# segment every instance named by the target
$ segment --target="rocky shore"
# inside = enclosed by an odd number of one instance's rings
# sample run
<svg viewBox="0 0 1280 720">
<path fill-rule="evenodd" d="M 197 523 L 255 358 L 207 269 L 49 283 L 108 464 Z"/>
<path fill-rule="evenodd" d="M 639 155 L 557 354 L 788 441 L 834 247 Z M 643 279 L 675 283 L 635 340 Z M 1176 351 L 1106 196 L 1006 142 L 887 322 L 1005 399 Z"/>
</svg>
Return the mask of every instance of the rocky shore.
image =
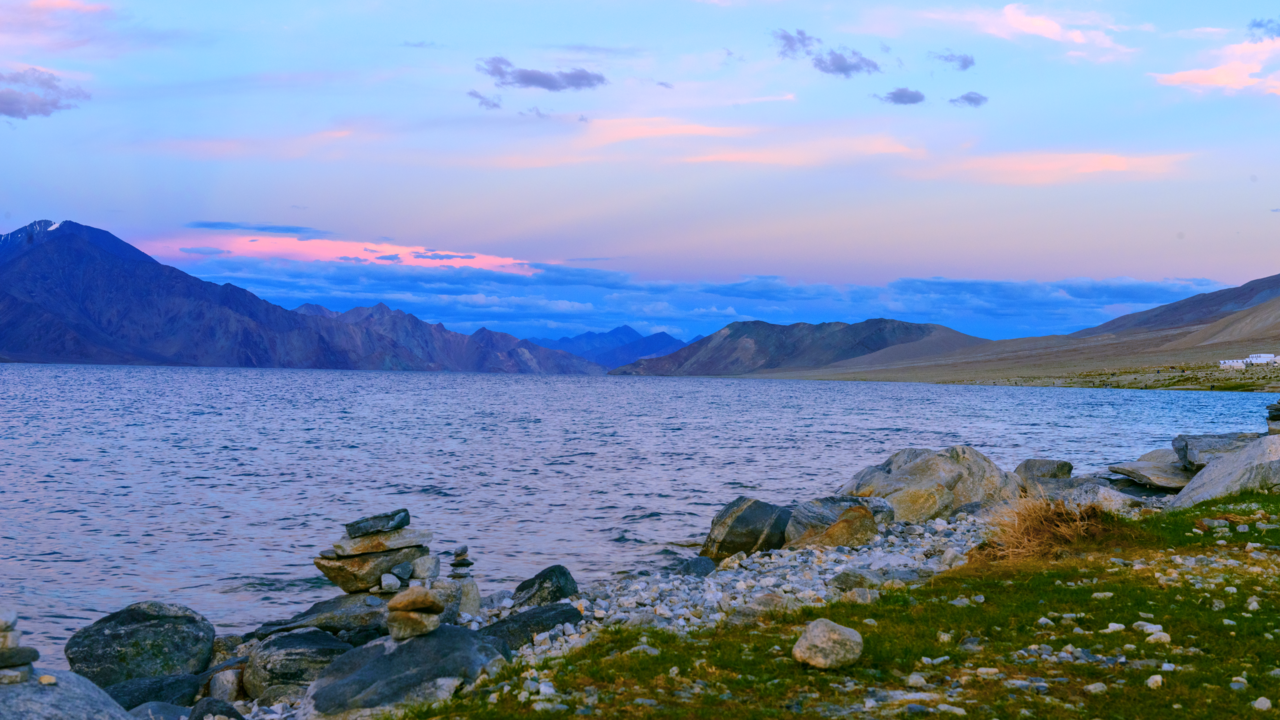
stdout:
<svg viewBox="0 0 1280 720">
<path fill-rule="evenodd" d="M 290 720 L 370 718 L 408 703 L 442 703 L 461 697 L 516 698 L 533 710 L 592 710 L 589 694 L 561 693 L 535 669 L 589 645 L 609 629 L 652 629 L 682 636 L 710 628 L 753 626 L 778 613 L 843 604 L 875 606 L 884 594 L 911 590 L 967 563 L 972 550 L 989 541 L 990 521 L 1018 500 L 1034 496 L 1138 519 L 1247 491 L 1269 492 L 1280 485 L 1280 436 L 1240 433 L 1176 437 L 1170 447 L 1110 468 L 1111 473 L 1077 476 L 1067 461 L 1030 459 L 1008 473 L 974 448 L 904 449 L 854 475 L 837 493 L 784 507 L 742 496 L 717 512 L 700 554 L 659 573 L 642 572 L 580 585 L 562 565 L 551 566 L 515 587 L 483 595 L 468 569 L 474 564 L 466 547 L 432 554 L 432 532 L 414 527 L 407 508 L 355 520 L 313 562 L 344 594 L 241 636 L 222 636 L 195 610 L 158 601 L 137 602 L 76 631 L 65 647 L 71 672 L 42 672 L 35 668 L 39 653 L 21 646 L 17 608 L 0 609 L 0 707 L 24 707 L 23 717 Z M 791 649 L 795 662 L 824 670 L 855 662 L 863 650 L 859 631 L 820 617 L 809 624 Z M 1175 556 L 1150 563 L 1161 583 L 1184 582 L 1238 560 Z M 1065 653 L 1071 662 L 1118 664 L 1122 657 L 1036 646 L 1020 651 L 1019 662 L 1044 662 Z M 975 593 L 947 601 L 957 607 L 980 607 L 987 598 Z M 496 679 L 512 664 L 528 667 L 520 683 Z M 1275 571 L 1275 557 L 1255 552 L 1260 574 Z M 1227 520 L 1194 531 L 1232 535 Z M 1169 637 L 1158 624 L 1148 624 L 1147 643 Z M 642 642 L 625 653 L 655 655 L 658 651 Z M 1045 629 L 1064 622 L 1061 616 L 1040 618 Z M 1255 519 L 1254 533 L 1280 527 Z"/>
</svg>

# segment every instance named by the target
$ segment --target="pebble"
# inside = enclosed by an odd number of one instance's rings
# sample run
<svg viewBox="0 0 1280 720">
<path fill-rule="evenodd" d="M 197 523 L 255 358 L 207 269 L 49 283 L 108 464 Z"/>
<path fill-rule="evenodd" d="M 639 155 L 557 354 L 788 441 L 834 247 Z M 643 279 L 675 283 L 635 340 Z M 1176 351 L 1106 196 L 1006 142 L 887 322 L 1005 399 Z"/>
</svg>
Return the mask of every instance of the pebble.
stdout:
<svg viewBox="0 0 1280 720">
<path fill-rule="evenodd" d="M 1105 693 L 1108 689 L 1106 684 L 1099 682 L 1083 686 L 1082 690 L 1090 694 L 1098 694 Z"/>
<path fill-rule="evenodd" d="M 1269 711 L 1272 707 L 1271 701 L 1265 697 L 1260 697 L 1251 704 L 1253 708 L 1260 711 Z"/>
<path fill-rule="evenodd" d="M 1164 681 L 1162 675 L 1151 675 L 1146 681 L 1147 688 L 1157 689 L 1163 686 Z"/>
</svg>

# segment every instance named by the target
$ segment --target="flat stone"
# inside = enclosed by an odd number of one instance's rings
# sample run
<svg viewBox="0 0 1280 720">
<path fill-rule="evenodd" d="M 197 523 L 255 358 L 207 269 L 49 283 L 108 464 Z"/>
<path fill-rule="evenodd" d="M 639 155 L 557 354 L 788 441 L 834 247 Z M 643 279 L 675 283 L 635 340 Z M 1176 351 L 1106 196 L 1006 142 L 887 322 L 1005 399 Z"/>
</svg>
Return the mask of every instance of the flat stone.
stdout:
<svg viewBox="0 0 1280 720">
<path fill-rule="evenodd" d="M 199 673 L 210 664 L 215 633 L 213 626 L 203 617 L 187 607 L 156 602 L 139 602 L 106 616 L 75 632 L 65 646 L 65 655 L 72 670 L 103 688 L 132 679 Z"/>
<path fill-rule="evenodd" d="M 863 648 L 862 636 L 855 630 L 837 624 L 824 618 L 820 618 L 809 623 L 792 650 L 792 656 L 798 662 L 823 669 L 839 668 L 856 662 L 860 656 Z"/>
<path fill-rule="evenodd" d="M 385 617 L 386 603 L 374 596 L 365 594 L 349 594 L 316 603 L 305 611 L 287 620 L 265 624 L 245 636 L 245 640 L 262 639 L 274 634 L 307 627 L 315 627 L 330 633 L 372 631 L 376 634 L 385 634 L 386 628 Z"/>
<path fill-rule="evenodd" d="M 429 550 L 422 547 L 409 547 L 382 553 L 374 553 L 335 559 L 315 558 L 312 563 L 328 578 L 346 592 L 353 593 L 361 592 L 381 583 L 381 576 L 390 572 L 391 568 L 405 562 L 411 562 L 428 554 Z"/>
<path fill-rule="evenodd" d="M 387 624 L 392 640 L 402 641 L 412 637 L 427 635 L 441 626 L 440 615 L 422 612 L 398 611 L 388 612 Z"/>
<path fill-rule="evenodd" d="M 273 635 L 249 652 L 249 660 L 243 676 L 244 689 L 250 698 L 260 698 L 266 689 L 273 686 L 284 685 L 304 687 L 318 676 L 320 672 L 338 657 L 351 650 L 353 646 L 339 640 L 331 634 L 317 628 L 303 628 Z"/>
<path fill-rule="evenodd" d="M 497 648 L 509 657 L 519 648 L 531 643 L 535 635 L 545 632 L 565 623 L 577 626 L 583 619 L 583 614 L 571 605 L 562 603 L 556 603 L 537 607 L 513 614 L 479 630 L 481 635 L 492 640 Z"/>
<path fill-rule="evenodd" d="M 29 665 L 0 669 L 0 685 L 11 685 L 27 682 L 30 678 L 33 668 Z"/>
<path fill-rule="evenodd" d="M 210 697 L 206 697 L 195 704 L 188 713 L 191 720 L 202 720 L 206 715 L 223 716 L 231 720 L 245 720 L 244 716 L 229 702 Z"/>
<path fill-rule="evenodd" d="M 791 510 L 741 495 L 720 510 L 712 520 L 712 525 L 699 554 L 717 561 L 724 559 L 738 552 L 749 554 L 761 551 L 781 548 L 786 542 L 785 532 L 791 518 Z"/>
<path fill-rule="evenodd" d="M 447 605 L 447 598 L 440 593 L 427 588 L 419 587 L 412 587 L 398 593 L 387 604 L 388 611 L 417 611 L 437 614 L 443 612 Z"/>
<path fill-rule="evenodd" d="M 27 647 L 15 647 L 0 649 L 0 668 L 6 668 L 29 665 L 37 661 L 40 657 L 39 653 L 36 649 Z"/>
<path fill-rule="evenodd" d="M 337 556 L 341 557 L 389 551 L 409 547 L 427 546 L 433 538 L 433 533 L 423 530 L 411 529 L 407 527 L 387 532 L 380 532 L 354 537 L 343 537 L 333 543 L 333 549 Z"/>
<path fill-rule="evenodd" d="M 544 605 L 568 598 L 578 593 L 578 587 L 569 570 L 562 565 L 554 565 L 543 570 L 533 577 L 520 583 L 516 588 L 513 599 L 516 606 Z"/>
<path fill-rule="evenodd" d="M 1138 461 L 1109 466 L 1110 471 L 1133 479 L 1145 485 L 1163 488 L 1178 489 L 1187 485 L 1195 474 L 1179 464 L 1172 464 Z"/>
<path fill-rule="evenodd" d="M 1170 448 L 1161 448 L 1144 454 L 1137 459 L 1141 462 L 1150 462 L 1164 464 L 1181 464 L 1182 462 L 1178 455 L 1177 451 Z"/>
<path fill-rule="evenodd" d="M 376 533 L 393 531 L 406 527 L 410 524 L 410 512 L 406 509 L 399 509 L 391 512 L 367 517 L 343 525 L 349 538 L 358 538 Z"/>
<path fill-rule="evenodd" d="M 791 543 L 810 532 L 820 533 L 837 521 L 844 512 L 853 507 L 863 507 L 870 511 L 876 523 L 892 523 L 894 519 L 892 506 L 883 498 L 844 496 L 837 495 L 820 498 L 801 503 L 791 508 L 791 515 L 784 532 L 786 542 Z"/>
<path fill-rule="evenodd" d="M 0 687 L 0 696 L 3 700 L 0 706 L 0 718 L 19 720 L 137 720 L 100 688 L 85 678 L 67 670 L 40 670 L 36 675 L 51 675 L 57 679 L 56 685 L 41 685 L 34 677 L 23 683 Z"/>
</svg>

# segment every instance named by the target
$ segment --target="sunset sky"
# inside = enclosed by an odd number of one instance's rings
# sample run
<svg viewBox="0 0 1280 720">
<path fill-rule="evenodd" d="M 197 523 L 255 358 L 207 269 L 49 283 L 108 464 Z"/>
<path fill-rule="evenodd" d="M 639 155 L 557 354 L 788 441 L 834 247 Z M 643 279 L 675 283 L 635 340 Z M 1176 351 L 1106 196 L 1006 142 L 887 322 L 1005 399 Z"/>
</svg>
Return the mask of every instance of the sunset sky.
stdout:
<svg viewBox="0 0 1280 720">
<path fill-rule="evenodd" d="M 339 311 L 380 301 L 466 333 L 483 326 L 524 336 L 566 335 L 628 323 L 642 332 L 664 330 L 686 339 L 744 318 L 781 323 L 896 317 L 995 338 L 1074 331 L 1127 312 L 1280 272 L 1280 7 L 1274 3 L 1060 2 L 1000 5 L 965 2 L 830 3 L 781 0 L 648 0 L 644 2 L 155 2 L 0 0 L 1 233 L 40 219 L 71 220 L 109 230 L 164 262 L 211 281 L 235 283 L 287 308 L 314 301 Z"/>
</svg>

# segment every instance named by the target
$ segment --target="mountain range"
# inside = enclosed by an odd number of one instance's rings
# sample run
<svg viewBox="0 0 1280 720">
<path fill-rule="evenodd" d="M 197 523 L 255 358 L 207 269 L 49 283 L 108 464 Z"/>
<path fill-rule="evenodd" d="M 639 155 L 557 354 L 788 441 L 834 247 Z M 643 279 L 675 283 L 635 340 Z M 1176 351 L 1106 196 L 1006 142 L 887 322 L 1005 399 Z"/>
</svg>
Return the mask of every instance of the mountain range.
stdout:
<svg viewBox="0 0 1280 720">
<path fill-rule="evenodd" d="M 545 338 L 530 338 L 531 342 L 544 347 L 566 351 L 594 362 L 608 369 L 624 366 L 642 359 L 663 356 L 678 350 L 687 344 L 664 332 L 659 332 L 646 337 L 626 324 L 605 333 L 589 332 L 572 337 L 563 337 L 557 340 Z M 690 342 L 697 342 L 703 336 L 697 336 Z"/>
</svg>

